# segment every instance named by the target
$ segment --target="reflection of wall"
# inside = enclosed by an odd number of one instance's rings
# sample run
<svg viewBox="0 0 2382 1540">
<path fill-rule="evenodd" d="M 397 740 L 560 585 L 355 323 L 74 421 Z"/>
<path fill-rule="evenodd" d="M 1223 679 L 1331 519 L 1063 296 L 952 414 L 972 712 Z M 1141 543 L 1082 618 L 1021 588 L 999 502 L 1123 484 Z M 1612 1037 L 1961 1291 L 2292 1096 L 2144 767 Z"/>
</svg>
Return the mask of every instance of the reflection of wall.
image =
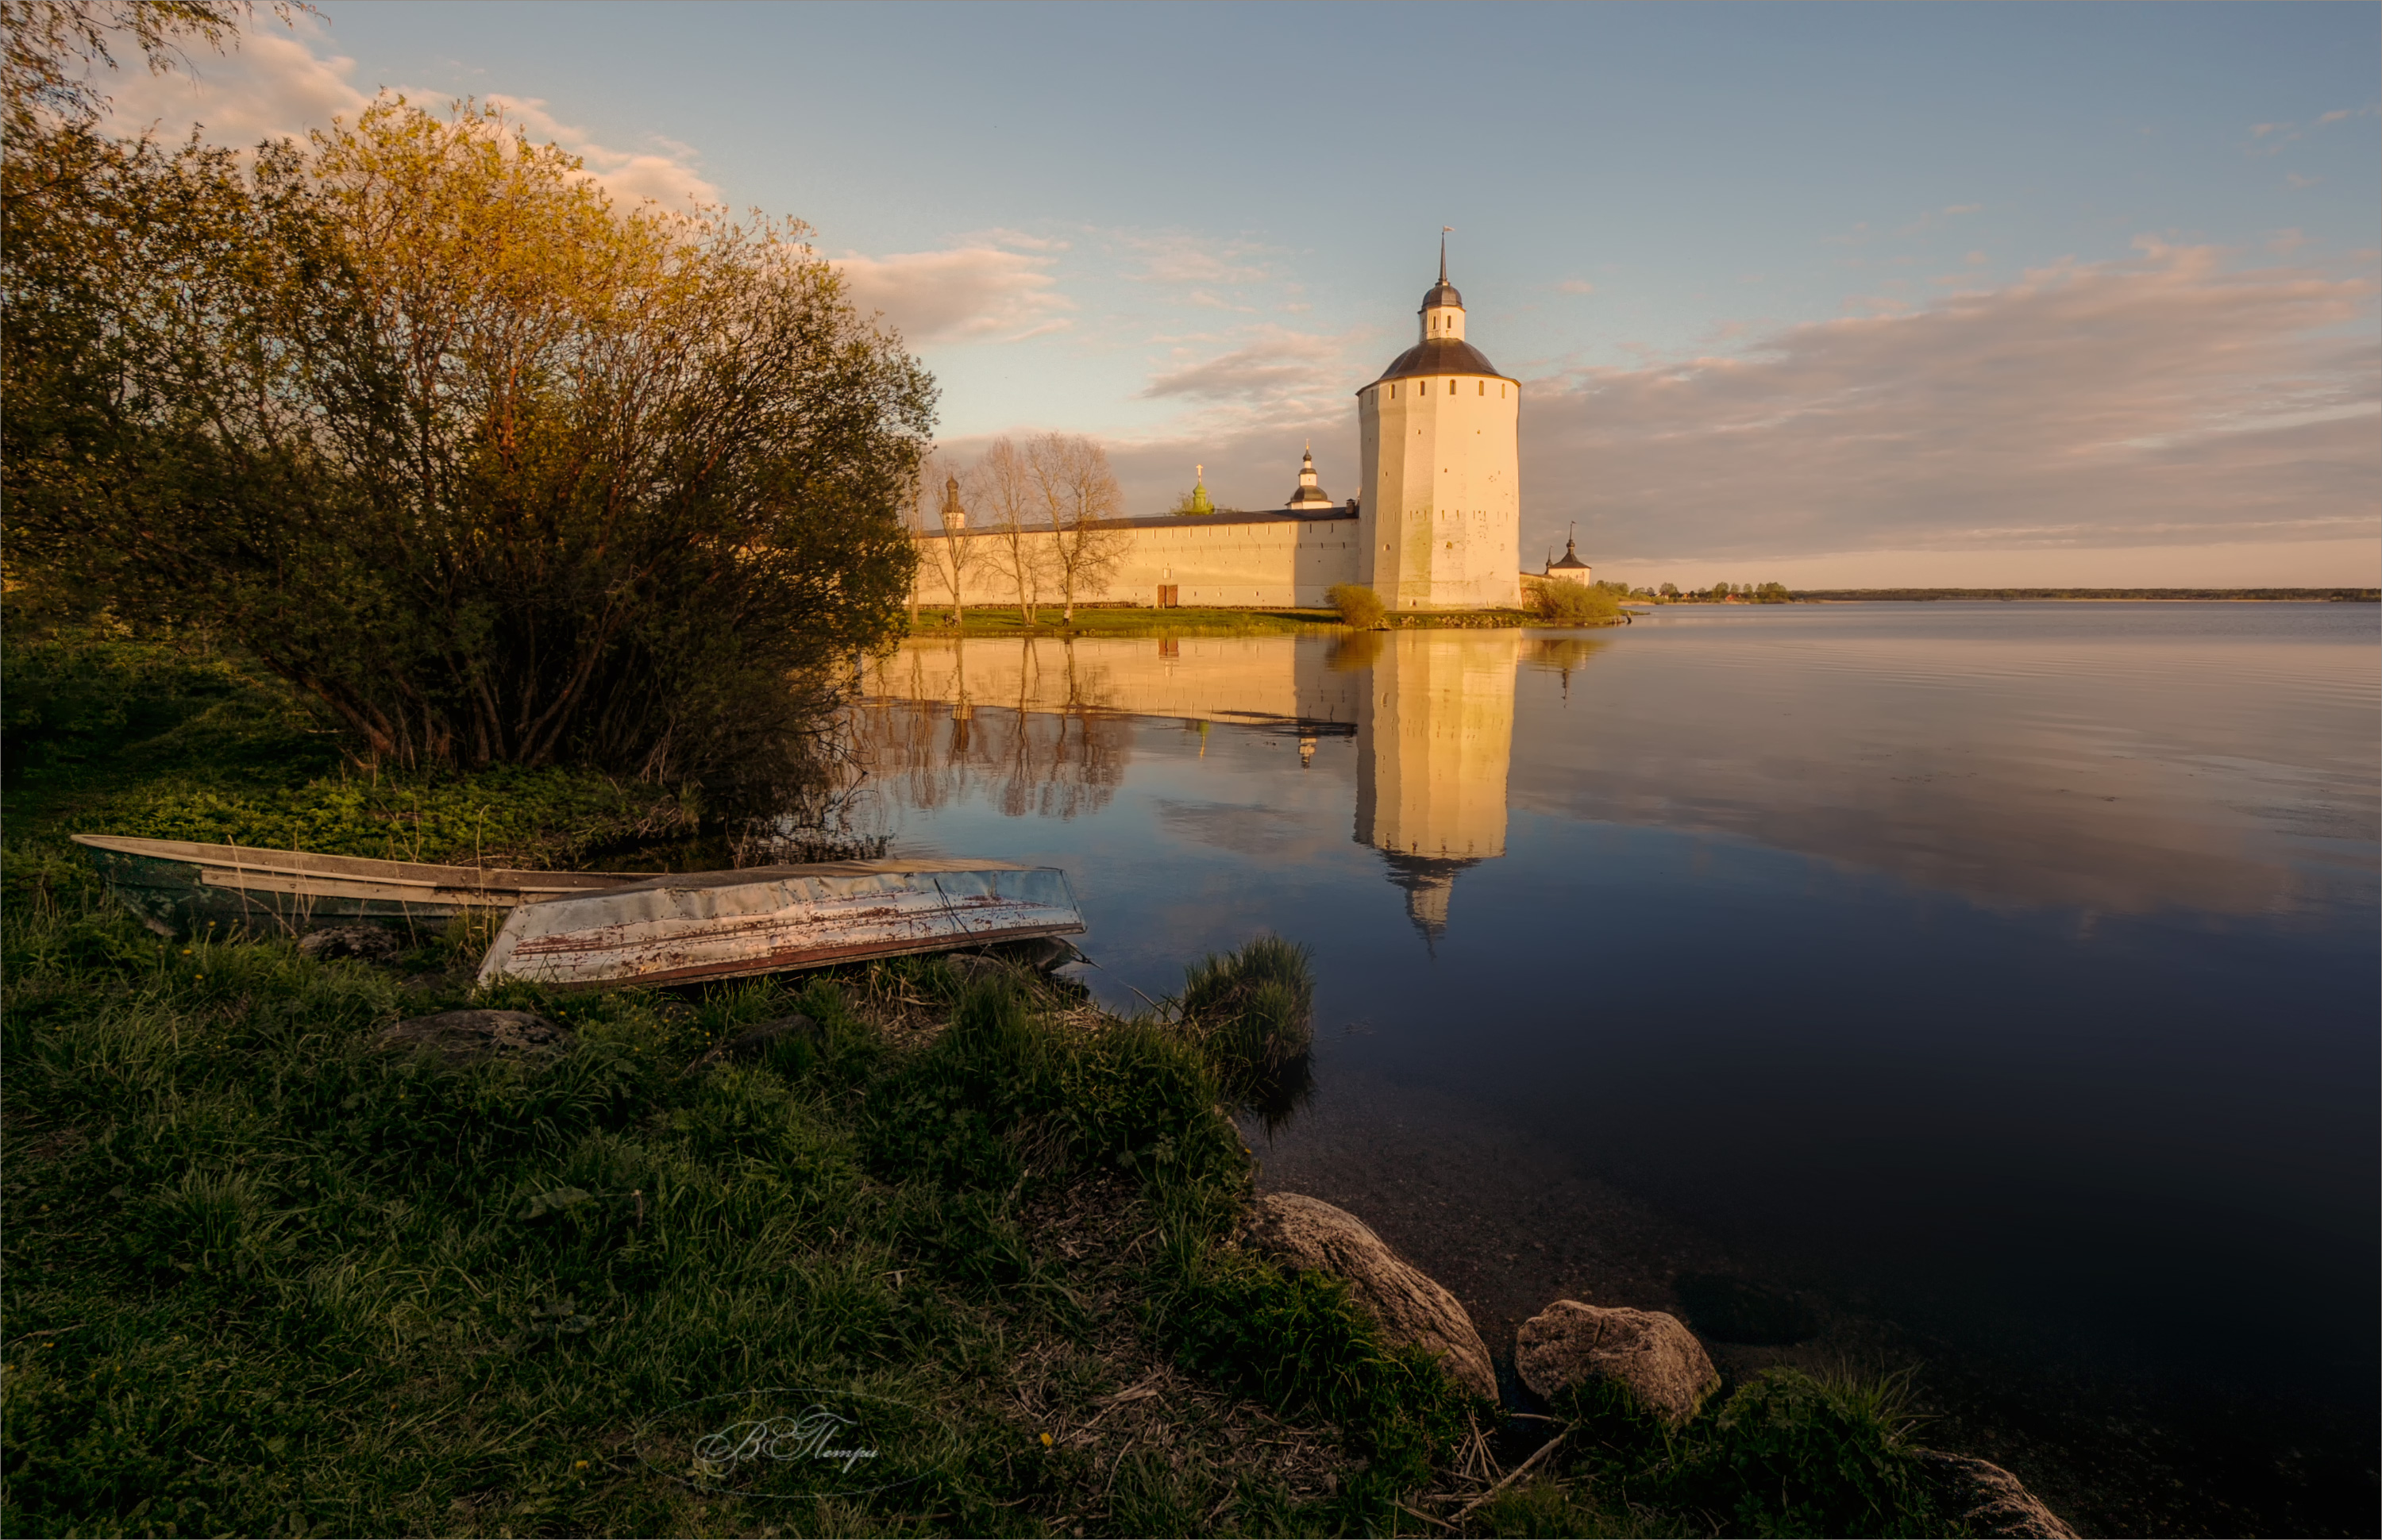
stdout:
<svg viewBox="0 0 2382 1540">
<path fill-rule="evenodd" d="M 1134 715 L 1242 725 L 1354 724 L 1359 751 L 1355 838 L 1382 852 L 1416 925 L 1432 941 L 1444 932 L 1455 877 L 1465 866 L 1504 856 L 1517 662 L 1585 662 L 1589 644 L 1556 657 L 1515 631 L 1431 630 L 1299 638 L 1196 638 L 1059 641 L 932 639 L 916 641 L 868 666 L 863 692 L 876 699 L 948 704 L 954 718 L 976 707 L 1001 707 L 1019 715 Z M 1101 763 L 1121 768 L 1124 751 L 1120 741 Z"/>
<path fill-rule="evenodd" d="M 1358 726 L 1359 773 L 1355 838 L 1389 855 L 1394 880 L 1407 891 L 1409 915 L 1429 939 L 1443 933 L 1455 875 L 1467 864 L 1504 855 L 1506 822 L 1506 788 L 1513 738 L 1515 675 L 1521 640 L 1514 631 L 1436 631 L 1392 635 L 1376 657 Z"/>
<path fill-rule="evenodd" d="M 1130 715 L 1255 725 L 1288 722 L 1354 723 L 1363 695 L 1363 676 L 1328 668 L 1322 646 L 1292 638 L 1185 638 L 1099 640 L 921 639 L 866 666 L 863 693 L 905 699 L 1002 705 L 1026 711 L 1102 710 Z"/>
</svg>

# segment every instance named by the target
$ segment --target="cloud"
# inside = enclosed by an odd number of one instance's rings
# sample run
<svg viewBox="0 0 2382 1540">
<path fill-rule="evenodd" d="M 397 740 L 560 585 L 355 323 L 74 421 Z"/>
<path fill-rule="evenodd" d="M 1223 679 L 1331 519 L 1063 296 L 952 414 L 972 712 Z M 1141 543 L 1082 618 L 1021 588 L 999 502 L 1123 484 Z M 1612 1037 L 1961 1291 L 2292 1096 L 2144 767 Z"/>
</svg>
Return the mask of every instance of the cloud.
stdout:
<svg viewBox="0 0 2382 1540">
<path fill-rule="evenodd" d="M 1251 260 L 1267 250 L 1246 240 L 1222 240 L 1196 232 L 1173 231 L 1169 232 L 1112 232 L 1110 239 L 1137 265 L 1124 275 L 1140 282 L 1208 287 L 1263 283 L 1274 276 L 1269 268 Z"/>
<path fill-rule="evenodd" d="M 1568 278 L 1556 285 L 1558 292 L 1576 295 L 1587 295 L 1596 292 L 1595 286 L 1589 280 L 1578 278 Z"/>
<path fill-rule="evenodd" d="M 221 55 L 194 51 L 189 67 L 153 75 L 137 65 L 99 77 L 100 89 L 112 99 L 108 128 L 123 135 L 153 128 L 166 141 L 179 140 L 198 125 L 208 141 L 247 149 L 264 141 L 303 137 L 309 128 L 327 127 L 334 116 L 354 117 L 371 98 L 352 81 L 357 66 L 352 57 L 318 52 L 328 48 L 327 33 L 314 18 L 299 14 L 290 27 L 261 26 L 242 33 L 236 50 Z M 138 48 L 116 50 L 120 58 L 139 58 Z"/>
<path fill-rule="evenodd" d="M 997 227 L 961 238 L 964 244 L 989 246 L 1038 252 L 1065 251 L 1071 250 L 1072 243 L 1064 238 L 1043 237 L 1003 227 Z"/>
<path fill-rule="evenodd" d="M 1980 203 L 1964 203 L 1946 206 L 1922 214 L 1918 219 L 1901 227 L 1895 232 L 1897 236 L 1905 237 L 1927 232 L 1939 227 L 1953 218 L 1982 212 L 1983 205 Z"/>
<path fill-rule="evenodd" d="M 693 203 L 717 203 L 720 190 L 694 169 L 690 148 L 657 139 L 654 149 L 641 152 L 613 150 L 598 142 L 583 128 L 563 123 L 552 115 L 546 100 L 491 93 L 485 100 L 499 107 L 534 141 L 550 141 L 582 160 L 590 173 L 615 197 L 632 202 L 646 198 L 671 209 Z"/>
<path fill-rule="evenodd" d="M 2323 179 L 2320 176 L 2311 177 L 2294 173 L 2287 173 L 2285 179 L 2286 188 L 2295 190 L 2303 189 L 2319 184 Z"/>
<path fill-rule="evenodd" d="M 1062 313 L 1074 308 L 1047 270 L 1055 259 L 982 245 L 873 258 L 853 253 L 831 261 L 843 275 L 853 302 L 862 311 L 880 310 L 910 345 L 1019 339 L 1065 328 L 1072 324 Z"/>
<path fill-rule="evenodd" d="M 2382 352 L 2368 335 L 2375 285 L 2292 268 L 2226 272 L 2216 251 L 2143 241 L 2137 258 L 2104 263 L 2059 263 L 2006 286 L 1949 296 L 1921 308 L 1790 327 L 1737 356 L 1576 373 L 1533 385 L 1524 405 L 1526 544 L 1574 519 L 1605 558 L 1787 555 L 1875 549 L 1981 550 L 2368 538 L 2382 532 Z"/>
<path fill-rule="evenodd" d="M 1175 366 L 1155 376 L 1140 396 L 1147 399 L 1178 398 L 1191 401 L 1267 408 L 1299 400 L 1311 401 L 1356 386 L 1346 379 L 1346 362 L 1351 337 L 1300 332 L 1274 324 L 1238 333 L 1248 339 L 1228 351 L 1202 359 L 1189 359 L 1187 349 L 1178 348 Z"/>
<path fill-rule="evenodd" d="M 236 50 L 221 55 L 196 53 L 189 68 L 156 76 L 136 67 L 106 76 L 100 83 L 112 99 L 108 127 L 122 134 L 153 128 L 165 140 L 178 140 L 197 127 L 207 141 L 248 150 L 264 140 L 299 139 L 339 117 L 352 123 L 374 97 L 355 84 L 356 60 L 330 52 L 330 37 L 318 20 L 300 13 L 289 26 L 262 25 L 242 33 Z M 632 202 L 650 197 L 667 205 L 718 201 L 718 189 L 694 169 L 695 154 L 690 147 L 656 138 L 645 150 L 616 150 L 596 141 L 587 130 L 559 120 L 544 99 L 487 95 L 534 140 L 553 141 L 583 160 L 591 175 L 614 197 Z M 415 92 L 420 101 L 444 103 L 446 92 Z"/>
</svg>

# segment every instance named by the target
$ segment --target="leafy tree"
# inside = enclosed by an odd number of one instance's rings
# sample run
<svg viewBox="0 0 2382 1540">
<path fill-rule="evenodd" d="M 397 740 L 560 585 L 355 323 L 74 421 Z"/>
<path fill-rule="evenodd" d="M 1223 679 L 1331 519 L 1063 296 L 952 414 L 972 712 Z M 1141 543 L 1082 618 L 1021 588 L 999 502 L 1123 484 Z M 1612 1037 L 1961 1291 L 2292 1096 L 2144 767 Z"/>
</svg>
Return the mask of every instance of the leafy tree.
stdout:
<svg viewBox="0 0 2382 1540">
<path fill-rule="evenodd" d="M 1620 615 L 1620 599 L 1604 585 L 1590 586 L 1559 581 L 1542 583 L 1532 595 L 1532 606 L 1541 617 L 1553 625 L 1581 625 L 1609 621 Z"/>
<path fill-rule="evenodd" d="M 1038 436 L 1027 446 L 1028 464 L 1051 529 L 1050 564 L 1062 593 L 1064 620 L 1072 621 L 1078 593 L 1103 588 L 1129 550 L 1129 540 L 1115 522 L 1123 509 L 1123 494 L 1102 446 L 1088 437 L 1050 433 Z"/>
<path fill-rule="evenodd" d="M 969 581 L 990 553 L 985 543 L 964 532 L 965 509 L 958 469 L 939 452 L 922 461 L 911 499 L 921 537 L 921 565 L 931 573 L 951 600 L 950 621 L 954 627 L 964 623 L 965 593 Z M 937 500 L 937 510 L 930 516 L 924 506 L 930 495 Z"/>
<path fill-rule="evenodd" d="M 1665 581 L 1661 584 L 1658 592 L 1661 597 L 1667 600 L 1675 600 L 1680 597 L 1680 591 L 1675 582 Z"/>
<path fill-rule="evenodd" d="M 217 50 L 235 41 L 240 24 L 253 15 L 253 6 L 239 0 L 0 0 L 0 94 L 6 94 L 7 135 L 19 144 L 60 125 L 86 128 L 96 119 L 106 98 L 96 87 L 97 71 L 118 67 L 110 45 L 136 47 L 153 73 L 166 73 L 187 62 L 186 44 L 196 43 Z M 277 4 L 271 8 L 283 19 L 312 6 Z"/>
<path fill-rule="evenodd" d="M 404 765 L 576 762 L 647 776 L 681 776 L 802 754 L 840 658 L 896 634 L 915 557 L 899 512 L 931 422 L 932 381 L 892 335 L 856 316 L 801 226 L 617 206 L 558 148 L 534 145 L 497 110 L 463 104 L 444 119 L 385 97 L 352 124 L 260 150 L 250 171 L 226 151 L 108 140 L 71 124 L 13 145 L 6 163 L 9 567 L 104 594 L 123 613 L 213 624 L 359 735 L 370 758 Z"/>
<path fill-rule="evenodd" d="M 1037 606 L 1050 572 L 1051 552 L 1043 529 L 1038 528 L 1038 491 L 1029 457 L 1005 435 L 993 441 L 972 468 L 968 480 L 971 498 L 984 518 L 990 563 L 1014 591 L 1023 619 L 1030 626 L 1038 622 Z"/>
<path fill-rule="evenodd" d="M 1328 589 L 1326 598 L 1344 624 L 1359 630 L 1370 630 L 1381 627 L 1385 616 L 1385 606 L 1376 593 L 1369 587 L 1357 584 L 1334 584 Z"/>
</svg>

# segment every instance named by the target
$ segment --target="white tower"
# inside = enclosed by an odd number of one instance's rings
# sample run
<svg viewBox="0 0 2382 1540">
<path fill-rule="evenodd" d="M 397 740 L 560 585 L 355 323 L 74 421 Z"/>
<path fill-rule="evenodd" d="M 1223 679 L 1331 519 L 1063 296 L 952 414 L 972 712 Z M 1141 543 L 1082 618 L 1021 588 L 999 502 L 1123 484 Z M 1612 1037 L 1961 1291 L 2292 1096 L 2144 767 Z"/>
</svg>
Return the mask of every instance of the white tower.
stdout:
<svg viewBox="0 0 2382 1540">
<path fill-rule="evenodd" d="M 1447 281 L 1443 238 L 1439 279 L 1421 303 L 1419 340 L 1359 393 L 1363 482 L 1359 528 L 1365 544 L 1358 575 L 1391 609 L 1510 607 L 1519 605 L 1518 382 L 1504 376 L 1465 337 L 1465 312 L 1459 293 Z"/>
</svg>

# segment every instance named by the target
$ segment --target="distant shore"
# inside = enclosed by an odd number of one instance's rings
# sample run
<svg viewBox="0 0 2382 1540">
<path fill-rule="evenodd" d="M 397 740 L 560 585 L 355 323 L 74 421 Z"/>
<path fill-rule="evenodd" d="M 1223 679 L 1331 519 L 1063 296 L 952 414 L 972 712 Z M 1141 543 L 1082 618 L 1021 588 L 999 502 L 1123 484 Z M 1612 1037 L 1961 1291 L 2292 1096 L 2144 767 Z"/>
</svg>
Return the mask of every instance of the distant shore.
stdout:
<svg viewBox="0 0 2382 1540">
<path fill-rule="evenodd" d="M 1215 637 L 1284 635 L 1314 630 L 1348 631 L 1334 611 L 1323 608 L 1269 608 L 1079 606 L 1072 619 L 1062 618 L 1058 605 L 1043 606 L 1031 624 L 1018 606 L 969 606 L 959 625 L 953 627 L 945 612 L 922 606 L 909 633 L 912 639 L 938 638 L 1041 637 L 1062 638 Z M 1526 610 L 1402 611 L 1385 618 L 1383 629 L 1580 629 L 1559 627 Z"/>
<path fill-rule="evenodd" d="M 1793 591 L 1797 602 L 1934 601 L 1937 600 L 2209 602 L 2382 602 L 2381 588 L 1887 588 Z"/>
</svg>

